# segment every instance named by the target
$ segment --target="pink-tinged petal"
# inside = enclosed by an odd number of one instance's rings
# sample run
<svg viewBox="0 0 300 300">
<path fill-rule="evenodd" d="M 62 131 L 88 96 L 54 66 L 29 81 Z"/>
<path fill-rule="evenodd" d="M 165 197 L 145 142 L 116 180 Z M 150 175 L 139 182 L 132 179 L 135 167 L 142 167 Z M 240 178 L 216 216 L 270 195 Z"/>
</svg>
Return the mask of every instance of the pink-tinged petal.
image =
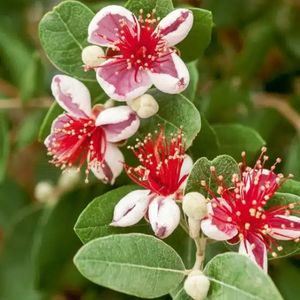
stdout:
<svg viewBox="0 0 300 300">
<path fill-rule="evenodd" d="M 53 77 L 51 87 L 53 95 L 60 106 L 71 115 L 78 118 L 86 118 L 90 116 L 92 111 L 91 108 L 91 101 L 90 94 L 88 90 L 85 85 L 76 79 L 65 75 L 57 75 Z"/>
<path fill-rule="evenodd" d="M 270 235 L 274 238 L 280 240 L 293 240 L 299 238 L 300 238 L 300 218 L 295 216 L 275 215 L 269 223 L 271 230 Z"/>
<path fill-rule="evenodd" d="M 121 173 L 123 169 L 124 156 L 117 146 L 114 145 L 110 143 L 107 143 L 104 159 L 100 164 L 98 163 L 92 165 L 91 169 L 95 176 L 105 183 L 107 183 L 114 184 L 115 180 Z"/>
<path fill-rule="evenodd" d="M 193 166 L 193 161 L 191 157 L 189 155 L 185 154 L 185 156 L 181 169 L 180 174 L 180 178 L 182 178 L 184 176 L 188 176 Z M 180 188 L 183 189 L 185 188 L 187 181 L 187 177 L 182 184 Z"/>
<path fill-rule="evenodd" d="M 188 69 L 184 63 L 178 55 L 174 53 L 165 56 L 161 58 L 155 63 L 149 74 L 153 84 L 157 87 L 156 88 L 166 93 L 173 94 L 181 93 L 188 86 L 190 78 Z"/>
<path fill-rule="evenodd" d="M 70 118 L 67 114 L 64 113 L 60 115 L 52 122 L 51 129 L 51 131 L 49 135 L 46 138 L 44 142 L 45 146 L 48 147 L 51 141 L 55 136 L 55 129 L 65 128 L 64 127 L 64 125 L 69 122 Z"/>
<path fill-rule="evenodd" d="M 193 14 L 190 10 L 186 9 L 176 9 L 163 18 L 158 25 L 158 29 L 160 33 L 167 42 L 169 46 L 173 46 L 185 39 L 193 25 Z"/>
<path fill-rule="evenodd" d="M 142 95 L 151 87 L 152 83 L 149 76 L 146 71 L 136 71 L 132 68 L 128 70 L 127 61 L 121 60 L 109 59 L 97 69 L 97 79 L 100 85 L 106 93 L 110 97 L 115 100 L 122 101 L 126 101 L 131 100 L 137 97 Z"/>
<path fill-rule="evenodd" d="M 246 240 L 241 241 L 239 249 L 239 253 L 248 256 L 251 260 L 257 264 L 266 272 L 267 272 L 267 266 L 268 262 L 267 255 L 267 250 L 265 245 L 263 241 L 259 238 L 254 235 L 250 235 Z"/>
<path fill-rule="evenodd" d="M 137 115 L 130 107 L 126 106 L 119 106 L 106 109 L 99 114 L 96 120 L 96 126 L 102 126 L 106 133 L 106 137 L 109 142 L 118 142 L 127 139 L 132 136 L 136 133 L 138 129 L 140 124 L 140 120 Z"/>
<path fill-rule="evenodd" d="M 132 13 L 124 7 L 116 5 L 109 5 L 100 10 L 94 17 L 90 23 L 88 29 L 88 41 L 91 43 L 107 47 L 112 47 L 115 42 L 121 38 L 117 35 L 120 33 L 122 23 L 123 25 L 125 22 L 130 29 L 134 26 L 134 17 Z"/>
<path fill-rule="evenodd" d="M 231 239 L 238 234 L 238 231 L 234 226 L 231 231 L 228 231 L 224 232 L 218 229 L 218 227 L 212 223 L 211 219 L 203 219 L 201 223 L 201 228 L 204 234 L 208 237 L 215 240 L 221 241 L 225 241 Z"/>
<path fill-rule="evenodd" d="M 156 236 L 163 239 L 169 236 L 176 228 L 179 224 L 180 220 L 180 210 L 174 199 L 167 197 L 168 198 L 161 197 L 157 197 L 149 204 L 148 214 L 149 220 L 152 228 Z"/>
<path fill-rule="evenodd" d="M 142 219 L 145 214 L 147 210 L 149 199 L 150 190 L 137 190 L 131 192 L 121 199 L 115 207 L 114 211 L 113 220 L 111 226 L 121 227 L 125 227 L 133 225 L 137 223 Z"/>
<path fill-rule="evenodd" d="M 189 155 L 185 154 L 184 160 L 181 168 L 180 177 L 182 177 L 186 175 L 189 175 L 190 171 L 191 172 L 193 165 L 193 161 L 191 157 Z"/>
</svg>

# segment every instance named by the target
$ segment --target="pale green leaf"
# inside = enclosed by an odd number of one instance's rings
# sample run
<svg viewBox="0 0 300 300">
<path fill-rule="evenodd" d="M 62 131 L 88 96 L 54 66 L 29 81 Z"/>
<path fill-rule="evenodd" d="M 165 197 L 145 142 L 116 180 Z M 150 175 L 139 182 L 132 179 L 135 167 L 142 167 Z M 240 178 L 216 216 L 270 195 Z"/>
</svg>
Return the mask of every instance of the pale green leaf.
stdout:
<svg viewBox="0 0 300 300">
<path fill-rule="evenodd" d="M 94 199 L 83 211 L 79 217 L 75 225 L 74 229 L 76 233 L 83 243 L 87 243 L 87 242 L 96 238 L 103 237 L 108 235 L 120 233 L 137 232 L 149 232 L 151 226 L 144 221 L 143 221 L 135 225 L 125 228 L 115 227 L 108 225 L 112 222 L 114 209 L 115 206 L 121 199 L 123 197 L 132 191 L 139 188 L 136 186 L 124 186 L 108 192 Z"/>
<path fill-rule="evenodd" d="M 39 27 L 39 32 L 41 43 L 49 59 L 59 70 L 68 74 L 78 79 L 86 81 L 96 81 L 95 74 L 94 72 L 85 72 L 83 69 L 83 63 L 81 59 L 81 52 L 88 44 L 87 40 L 88 26 L 94 14 L 88 7 L 77 1 L 64 1 L 57 6 L 50 12 L 45 15 L 41 21 Z"/>
<path fill-rule="evenodd" d="M 184 266 L 182 261 L 178 254 L 169 246 L 162 241 L 152 236 L 141 234 L 124 234 L 122 235 L 113 235 L 96 239 L 83 246 L 74 258 L 75 265 L 84 276 L 93 282 L 117 291 L 144 298 L 155 298 L 167 294 L 178 285 L 184 279 Z"/>
<path fill-rule="evenodd" d="M 217 186 L 215 180 L 212 175 L 210 169 L 211 166 L 214 166 L 216 171 L 217 176 L 222 175 L 224 178 L 224 180 L 228 187 L 231 185 L 231 179 L 233 174 L 239 174 L 239 168 L 237 162 L 231 157 L 227 155 L 220 155 L 211 161 L 206 158 L 201 158 L 196 161 L 188 178 L 187 183 L 185 190 L 185 194 L 186 193 L 194 191 L 197 191 L 207 196 L 207 192 L 201 185 L 201 181 L 204 180 L 213 191 Z"/>
<path fill-rule="evenodd" d="M 235 253 L 224 253 L 226 254 L 221 254 L 212 259 L 205 267 L 204 272 L 209 278 L 211 283 L 209 293 L 207 299 L 216 300 L 230 300 L 234 299 L 245 300 L 283 300 L 283 299 L 269 276 L 246 256 Z"/>
</svg>

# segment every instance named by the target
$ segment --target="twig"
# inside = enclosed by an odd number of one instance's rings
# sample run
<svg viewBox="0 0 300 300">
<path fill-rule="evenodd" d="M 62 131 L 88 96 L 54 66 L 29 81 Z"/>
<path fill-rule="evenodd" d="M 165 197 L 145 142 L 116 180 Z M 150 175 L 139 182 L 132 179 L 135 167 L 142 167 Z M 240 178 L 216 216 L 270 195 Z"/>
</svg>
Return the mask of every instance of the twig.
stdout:
<svg viewBox="0 0 300 300">
<path fill-rule="evenodd" d="M 196 246 L 196 256 L 195 263 L 193 267 L 193 270 L 202 270 L 205 257 L 205 251 L 207 238 L 201 235 L 197 238 L 194 239 Z"/>
<path fill-rule="evenodd" d="M 300 136 L 300 114 L 293 109 L 287 102 L 287 97 L 275 94 L 258 93 L 254 96 L 253 100 L 256 107 L 261 108 L 272 108 L 278 112 L 283 116 L 294 126 Z"/>
<path fill-rule="evenodd" d="M 49 108 L 53 102 L 54 101 L 50 98 L 46 97 L 44 97 L 40 98 L 34 99 L 27 103 L 24 103 L 18 98 L 0 99 L 0 110 L 3 109 L 14 109 L 33 108 Z"/>
</svg>

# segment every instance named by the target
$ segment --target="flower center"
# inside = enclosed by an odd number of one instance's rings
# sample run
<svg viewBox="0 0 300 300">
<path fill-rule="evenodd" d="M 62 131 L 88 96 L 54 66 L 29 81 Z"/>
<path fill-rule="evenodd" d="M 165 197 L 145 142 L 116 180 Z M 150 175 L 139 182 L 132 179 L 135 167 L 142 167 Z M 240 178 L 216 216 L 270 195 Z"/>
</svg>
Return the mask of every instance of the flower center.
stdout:
<svg viewBox="0 0 300 300">
<path fill-rule="evenodd" d="M 76 119 L 65 113 L 61 118 L 56 121 L 54 130 L 53 131 L 46 143 L 48 150 L 48 154 L 53 156 L 51 163 L 62 168 L 70 167 L 77 163 L 78 163 L 80 168 L 87 160 L 87 166 L 86 173 L 88 173 L 93 164 L 102 163 L 106 149 L 106 137 L 103 128 L 95 126 L 95 121 L 91 118 L 82 118 Z"/>
<path fill-rule="evenodd" d="M 181 171 L 185 155 L 185 151 L 182 139 L 182 131 L 176 137 L 172 137 L 169 142 L 165 138 L 163 130 L 161 130 L 155 139 L 149 133 L 143 141 L 139 141 L 135 147 L 129 147 L 134 153 L 139 160 L 141 164 L 135 168 L 133 167 L 125 166 L 125 169 L 129 177 L 138 184 L 152 191 L 153 193 L 164 196 L 172 195 L 178 191 L 181 185 L 188 175 L 183 175 L 182 177 Z"/>
<path fill-rule="evenodd" d="M 154 18 L 155 10 L 150 14 L 148 14 L 144 20 L 142 9 L 138 20 L 134 15 L 135 24 L 131 25 L 127 23 L 124 19 L 120 19 L 120 29 L 115 27 L 116 35 L 119 39 L 114 43 L 114 47 L 112 53 L 108 52 L 107 59 L 113 54 L 113 56 L 126 61 L 128 69 L 134 68 L 136 70 L 153 70 L 153 64 L 159 59 L 160 63 L 162 63 L 162 58 L 171 54 L 173 52 L 168 48 L 166 43 L 156 28 L 159 18 Z"/>
</svg>

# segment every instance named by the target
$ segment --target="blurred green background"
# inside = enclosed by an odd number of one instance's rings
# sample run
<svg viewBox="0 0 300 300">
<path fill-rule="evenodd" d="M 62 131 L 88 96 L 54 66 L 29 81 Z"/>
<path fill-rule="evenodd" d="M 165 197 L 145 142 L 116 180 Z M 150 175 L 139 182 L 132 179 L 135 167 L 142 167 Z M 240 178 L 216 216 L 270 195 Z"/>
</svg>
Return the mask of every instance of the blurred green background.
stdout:
<svg viewBox="0 0 300 300">
<path fill-rule="evenodd" d="M 38 23 L 42 16 L 60 1 L 46 0 L 11 0 L 0 2 L 0 300 L 22 300 L 49 299 L 53 300 L 80 299 L 84 300 L 105 299 L 135 299 L 96 286 L 82 278 L 72 265 L 72 256 L 81 245 L 72 228 L 80 212 L 93 197 L 108 189 L 98 182 L 93 182 L 87 187 L 79 187 L 74 191 L 60 194 L 62 198 L 56 206 L 48 206 L 38 201 L 35 196 L 36 184 L 46 181 L 56 186 L 61 172 L 48 164 L 45 147 L 37 141 L 39 128 L 52 101 L 49 88 L 52 75 L 58 72 L 47 60 L 40 45 L 38 35 Z M 178 6 L 190 5 L 212 10 L 215 25 L 211 43 L 204 56 L 196 62 L 192 70 L 198 79 L 194 102 L 211 124 L 226 123 L 238 123 L 247 125 L 258 131 L 267 143 L 271 158 L 281 157 L 284 161 L 281 166 L 282 172 L 293 173 L 296 180 L 300 179 L 300 2 L 295 0 L 200 0 L 178 1 L 174 2 Z M 279 260 L 273 260 L 270 264 L 270 274 L 284 297 L 289 300 L 300 299 L 300 259 L 296 257 Z M 96 11 L 102 6 L 121 1 L 82 1 Z M 239 153 L 229 153 L 238 159 Z M 201 143 L 203 153 L 207 145 Z"/>
</svg>

